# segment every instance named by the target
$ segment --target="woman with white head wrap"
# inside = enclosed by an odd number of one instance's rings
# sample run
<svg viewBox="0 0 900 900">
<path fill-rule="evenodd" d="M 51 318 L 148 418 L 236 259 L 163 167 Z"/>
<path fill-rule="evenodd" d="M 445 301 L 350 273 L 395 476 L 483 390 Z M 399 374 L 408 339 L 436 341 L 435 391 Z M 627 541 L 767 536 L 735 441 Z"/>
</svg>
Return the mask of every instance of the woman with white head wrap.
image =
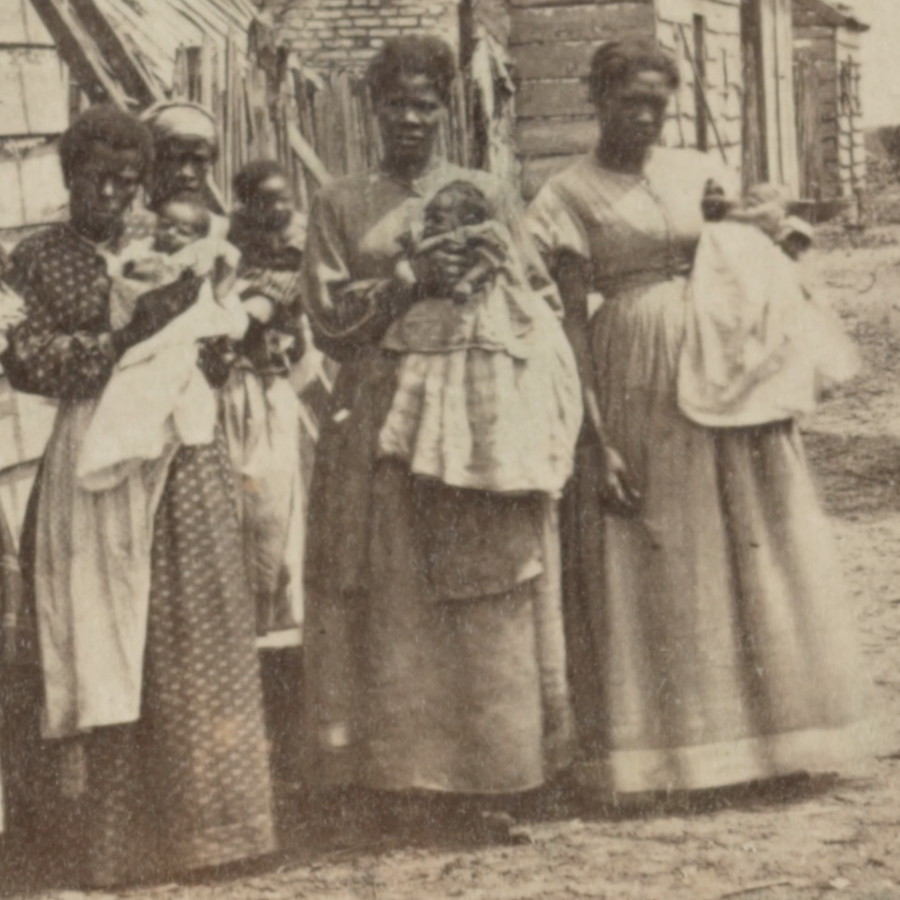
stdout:
<svg viewBox="0 0 900 900">
<path fill-rule="evenodd" d="M 161 202 L 179 193 L 205 191 L 211 169 L 218 156 L 218 138 L 216 122 L 212 112 L 197 104 L 181 101 L 159 103 L 149 108 L 141 118 L 150 128 L 154 140 L 155 158 L 149 206 L 154 210 Z"/>
</svg>

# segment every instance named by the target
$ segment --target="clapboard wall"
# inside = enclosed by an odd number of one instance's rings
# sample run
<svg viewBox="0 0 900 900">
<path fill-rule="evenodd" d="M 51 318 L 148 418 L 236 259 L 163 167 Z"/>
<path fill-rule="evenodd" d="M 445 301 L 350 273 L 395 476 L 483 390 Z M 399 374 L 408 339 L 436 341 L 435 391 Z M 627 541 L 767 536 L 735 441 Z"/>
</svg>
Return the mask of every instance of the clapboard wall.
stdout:
<svg viewBox="0 0 900 900">
<path fill-rule="evenodd" d="M 586 84 L 592 53 L 602 42 L 627 36 L 653 36 L 676 54 L 683 81 L 671 105 L 663 139 L 671 147 L 698 147 L 727 155 L 730 166 L 740 169 L 742 92 L 740 0 L 595 0 L 586 3 L 569 0 L 511 0 L 510 50 L 517 73 L 517 140 L 522 166 L 523 193 L 531 197 L 547 177 L 596 144 L 598 131 Z"/>
<path fill-rule="evenodd" d="M 840 180 L 838 148 L 838 57 L 834 27 L 821 21 L 813 12 L 797 4 L 793 10 L 794 36 L 795 83 L 802 193 L 811 198 L 836 196 L 840 194 Z"/>
<path fill-rule="evenodd" d="M 862 120 L 863 111 L 861 103 L 860 80 L 862 76 L 860 61 L 860 31 L 839 26 L 836 30 L 836 46 L 838 70 L 838 92 L 838 155 L 840 188 L 842 196 L 852 196 L 856 191 L 864 189 L 867 169 L 866 160 L 865 137 Z"/>
<path fill-rule="evenodd" d="M 741 166 L 743 76 L 742 68 L 740 0 L 656 0 L 656 34 L 660 43 L 675 54 L 681 70 L 681 87 L 674 98 L 664 134 L 664 141 L 668 146 L 697 148 L 718 155 L 737 171 Z"/>
<path fill-rule="evenodd" d="M 794 69 L 802 192 L 815 200 L 850 196 L 865 185 L 866 163 L 860 94 L 860 35 L 868 27 L 819 0 L 795 0 L 793 7 Z"/>
</svg>

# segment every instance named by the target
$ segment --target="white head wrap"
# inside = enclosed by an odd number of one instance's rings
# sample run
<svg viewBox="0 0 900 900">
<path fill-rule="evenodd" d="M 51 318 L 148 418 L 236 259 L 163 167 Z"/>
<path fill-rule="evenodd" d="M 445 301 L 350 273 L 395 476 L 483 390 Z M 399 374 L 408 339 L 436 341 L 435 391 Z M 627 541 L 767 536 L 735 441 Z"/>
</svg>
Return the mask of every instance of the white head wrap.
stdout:
<svg viewBox="0 0 900 900">
<path fill-rule="evenodd" d="M 211 111 L 200 105 L 186 101 L 165 101 L 153 105 L 141 115 L 141 120 L 149 126 L 156 142 L 172 138 L 181 138 L 207 141 L 213 148 L 217 146 L 218 138 L 215 118 Z"/>
</svg>

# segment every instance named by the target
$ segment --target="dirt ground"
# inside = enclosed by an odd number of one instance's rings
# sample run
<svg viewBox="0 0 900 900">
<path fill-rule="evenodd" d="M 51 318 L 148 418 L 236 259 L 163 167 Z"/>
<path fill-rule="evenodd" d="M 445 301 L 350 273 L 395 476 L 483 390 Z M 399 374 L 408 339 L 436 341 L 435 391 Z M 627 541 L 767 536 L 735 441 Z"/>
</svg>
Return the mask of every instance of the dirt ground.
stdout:
<svg viewBox="0 0 900 900">
<path fill-rule="evenodd" d="M 139 900 L 181 900 L 185 898 L 352 900 L 553 900 L 592 898 L 599 900 L 707 900 L 736 897 L 752 900 L 804 900 L 830 896 L 867 900 L 900 900 L 900 654 L 900 225 L 871 229 L 860 237 L 834 239 L 806 261 L 811 285 L 830 299 L 864 352 L 866 372 L 832 399 L 805 427 L 810 456 L 836 529 L 852 602 L 859 615 L 867 657 L 894 754 L 840 780 L 728 791 L 638 816 L 580 808 L 577 799 L 556 793 L 527 799 L 518 811 L 515 845 L 488 845 L 461 835 L 431 834 L 427 828 L 404 841 L 387 840 L 360 826 L 362 817 L 348 809 L 325 828 L 301 814 L 290 830 L 287 852 L 253 869 L 225 871 L 189 884 L 170 884 L 115 894 Z M 76 900 L 84 894 L 37 889 L 41 900 Z M 6 896 L 23 896 L 26 892 L 7 881 Z"/>
</svg>

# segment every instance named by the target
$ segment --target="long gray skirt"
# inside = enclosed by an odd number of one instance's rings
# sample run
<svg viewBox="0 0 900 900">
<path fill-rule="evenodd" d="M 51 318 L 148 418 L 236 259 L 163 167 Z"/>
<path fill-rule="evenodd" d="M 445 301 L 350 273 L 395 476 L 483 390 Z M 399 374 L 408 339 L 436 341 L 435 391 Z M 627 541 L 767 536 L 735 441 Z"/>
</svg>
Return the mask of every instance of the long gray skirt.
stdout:
<svg viewBox="0 0 900 900">
<path fill-rule="evenodd" d="M 396 356 L 375 353 L 342 368 L 335 394 L 335 407 L 347 410 L 326 423 L 317 449 L 308 526 L 305 638 L 310 784 L 354 784 L 376 789 L 495 794 L 533 789 L 570 759 L 572 725 L 567 686 L 561 608 L 558 527 L 555 503 L 537 496 L 507 497 L 479 491 L 456 490 L 413 476 L 401 461 L 377 458 L 377 435 L 396 383 Z"/>
<path fill-rule="evenodd" d="M 876 736 L 868 725 L 867 686 L 859 664 L 854 616 L 846 597 L 829 526 L 818 502 L 796 426 L 789 422 L 748 429 L 709 430 L 691 423 L 678 409 L 674 385 L 684 324 L 683 282 L 676 280 L 633 288 L 608 299 L 594 320 L 593 351 L 602 414 L 613 446 L 622 454 L 643 497 L 639 514 L 626 518 L 604 514 L 599 497 L 596 445 L 583 441 L 566 524 L 567 599 L 574 693 L 586 762 L 577 768 L 581 780 L 600 789 L 626 793 L 708 788 L 801 771 L 831 771 L 872 750 Z"/>
</svg>

